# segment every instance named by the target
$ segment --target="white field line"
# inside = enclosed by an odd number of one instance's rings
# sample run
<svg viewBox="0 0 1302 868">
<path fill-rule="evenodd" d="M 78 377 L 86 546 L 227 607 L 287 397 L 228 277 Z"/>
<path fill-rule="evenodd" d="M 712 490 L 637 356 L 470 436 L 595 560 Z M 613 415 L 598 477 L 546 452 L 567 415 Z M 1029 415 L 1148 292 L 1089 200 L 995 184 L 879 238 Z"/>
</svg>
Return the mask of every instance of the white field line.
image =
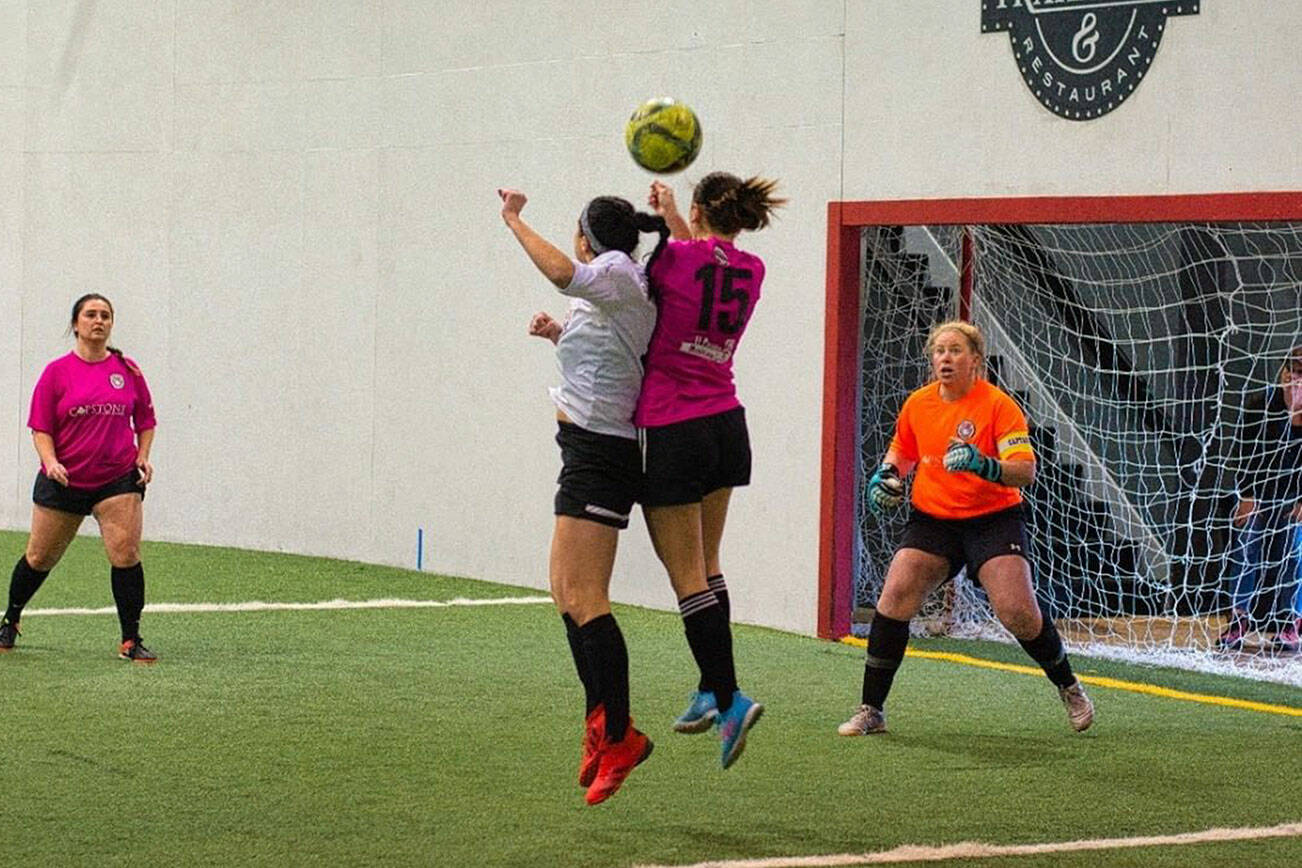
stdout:
<svg viewBox="0 0 1302 868">
<path fill-rule="evenodd" d="M 666 866 L 641 865 L 635 868 L 822 868 L 826 866 L 852 866 L 897 863 L 914 863 L 954 860 L 1160 846 L 1179 846 L 1205 843 L 1302 836 L 1302 822 L 1266 827 L 1228 829 L 1218 828 L 1179 834 L 1141 837 L 1096 839 L 1021 845 L 996 845 L 977 842 L 967 842 L 937 847 L 905 845 L 890 850 L 871 853 L 797 857 L 780 857 L 701 862 L 690 865 Z"/>
<path fill-rule="evenodd" d="M 144 613 L 195 613 L 336 610 L 406 608 L 438 608 L 471 606 L 518 605 L 552 603 L 550 596 L 475 599 L 459 598 L 441 601 L 396 599 L 348 600 L 339 599 L 313 602 L 269 602 L 255 601 L 224 603 L 152 603 L 145 606 Z M 24 614 L 35 616 L 58 615 L 89 615 L 116 614 L 116 608 L 67 607 L 63 608 L 29 609 Z"/>
</svg>

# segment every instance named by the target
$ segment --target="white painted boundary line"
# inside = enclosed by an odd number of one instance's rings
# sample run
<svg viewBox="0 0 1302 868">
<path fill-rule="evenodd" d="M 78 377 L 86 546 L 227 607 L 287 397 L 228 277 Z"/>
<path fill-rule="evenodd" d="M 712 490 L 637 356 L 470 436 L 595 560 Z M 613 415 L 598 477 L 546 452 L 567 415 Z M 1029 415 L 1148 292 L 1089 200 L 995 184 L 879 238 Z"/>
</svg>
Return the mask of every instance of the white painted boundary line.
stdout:
<svg viewBox="0 0 1302 868">
<path fill-rule="evenodd" d="M 891 850 L 872 853 L 797 857 L 784 857 L 702 862 L 690 865 L 662 866 L 642 865 L 635 868 L 822 868 L 826 866 L 852 866 L 895 863 L 913 863 L 949 860 L 1045 854 L 1159 846 L 1178 846 L 1205 843 L 1302 836 L 1302 822 L 1267 827 L 1228 829 L 1217 828 L 1196 832 L 1158 836 L 1098 839 L 1022 845 L 995 845 L 978 842 L 969 842 L 937 847 L 906 845 Z"/>
<path fill-rule="evenodd" d="M 196 613 L 333 610 L 408 608 L 440 608 L 470 606 L 520 605 L 552 603 L 550 596 L 512 597 L 478 599 L 458 598 L 440 601 L 428 600 L 380 599 L 359 601 L 338 599 L 314 602 L 268 602 L 256 601 L 225 603 L 159 603 L 147 604 L 144 609 L 145 614 L 166 613 Z M 63 615 L 88 615 L 117 614 L 114 607 L 93 608 L 83 607 L 29 609 L 24 614 L 32 616 Z"/>
</svg>

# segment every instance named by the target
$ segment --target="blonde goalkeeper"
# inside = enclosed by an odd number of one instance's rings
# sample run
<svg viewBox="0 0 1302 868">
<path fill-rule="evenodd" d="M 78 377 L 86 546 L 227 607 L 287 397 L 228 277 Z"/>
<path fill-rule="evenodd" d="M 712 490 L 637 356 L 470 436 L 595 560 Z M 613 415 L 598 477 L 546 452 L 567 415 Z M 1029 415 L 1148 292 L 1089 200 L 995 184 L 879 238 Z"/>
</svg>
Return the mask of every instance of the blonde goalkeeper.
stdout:
<svg viewBox="0 0 1302 868">
<path fill-rule="evenodd" d="M 897 421 L 896 432 L 883 461 L 870 480 L 868 492 L 872 510 L 879 514 L 903 506 L 905 478 L 914 473 L 911 495 L 912 510 L 899 547 L 890 564 L 869 633 L 861 705 L 837 731 L 846 737 L 886 732 L 884 704 L 908 641 L 910 619 L 917 615 L 928 595 L 966 565 L 969 577 L 983 585 L 996 616 L 1055 684 L 1074 730 L 1083 731 L 1093 723 L 1094 707 L 1073 673 L 1055 625 L 1035 596 L 1027 554 L 1027 535 L 1020 490 L 1034 482 L 1036 465 L 1023 412 L 1009 396 L 984 379 L 985 340 L 977 327 L 959 320 L 936 325 L 926 342 L 934 379 L 908 396 Z"/>
</svg>

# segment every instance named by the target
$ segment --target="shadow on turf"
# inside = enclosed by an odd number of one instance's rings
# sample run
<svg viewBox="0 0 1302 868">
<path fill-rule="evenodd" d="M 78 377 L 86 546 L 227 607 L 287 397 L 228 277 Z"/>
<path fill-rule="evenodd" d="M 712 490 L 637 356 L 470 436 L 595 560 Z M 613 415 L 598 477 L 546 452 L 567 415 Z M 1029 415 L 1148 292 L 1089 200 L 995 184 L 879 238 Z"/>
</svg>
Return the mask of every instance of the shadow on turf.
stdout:
<svg viewBox="0 0 1302 868">
<path fill-rule="evenodd" d="M 969 769 L 993 768 L 1050 766 L 1077 757 L 1075 746 L 1061 739 L 1051 738 L 1029 739 L 1023 735 L 962 734 L 961 738 L 949 733 L 922 734 L 907 734 L 887 733 L 891 746 L 904 749 L 933 752 L 970 761 Z M 948 760 L 945 767 L 956 770 L 966 768 Z"/>
</svg>

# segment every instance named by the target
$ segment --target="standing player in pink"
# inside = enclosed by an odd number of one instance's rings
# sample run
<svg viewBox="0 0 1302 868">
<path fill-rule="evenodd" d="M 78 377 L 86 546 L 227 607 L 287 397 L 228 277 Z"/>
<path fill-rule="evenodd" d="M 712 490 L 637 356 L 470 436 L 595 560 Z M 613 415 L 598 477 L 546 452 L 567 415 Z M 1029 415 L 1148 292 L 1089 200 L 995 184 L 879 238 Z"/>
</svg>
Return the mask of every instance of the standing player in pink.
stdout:
<svg viewBox="0 0 1302 868">
<path fill-rule="evenodd" d="M 659 314 L 646 359 L 646 371 L 634 420 L 642 431 L 645 480 L 641 503 L 654 548 L 665 567 L 677 597 L 689 646 L 700 670 L 700 681 L 687 710 L 673 723 L 676 731 L 695 734 L 719 726 L 724 769 L 730 767 L 744 749 L 747 733 L 763 712 L 763 707 L 738 689 L 733 657 L 728 596 L 718 555 L 732 488 L 750 482 L 751 454 L 744 410 L 737 397 L 731 362 L 759 297 L 765 272 L 763 261 L 733 245 L 739 232 L 767 227 L 773 210 L 785 201 L 772 196 L 776 182 L 716 172 L 705 176 L 695 187 L 687 220 L 678 211 L 671 188 L 657 181 L 651 185 L 649 204 L 669 225 L 672 239 L 649 269 Z"/>
<path fill-rule="evenodd" d="M 149 459 L 156 423 L 151 395 L 141 370 L 109 342 L 115 318 L 112 306 L 105 297 L 92 293 L 79 298 L 73 306 L 70 328 L 77 342 L 72 352 L 49 363 L 35 386 L 28 423 L 41 464 L 34 486 L 31 530 L 25 552 L 13 569 L 6 612 L 0 622 L 0 651 L 11 651 L 19 634 L 21 612 L 61 557 L 87 514 L 98 521 L 111 569 L 111 585 L 121 628 L 120 658 L 139 663 L 154 663 L 157 657 L 140 640 L 139 623 L 144 604 L 144 577 L 140 559 L 143 496 L 154 471 Z"/>
</svg>

